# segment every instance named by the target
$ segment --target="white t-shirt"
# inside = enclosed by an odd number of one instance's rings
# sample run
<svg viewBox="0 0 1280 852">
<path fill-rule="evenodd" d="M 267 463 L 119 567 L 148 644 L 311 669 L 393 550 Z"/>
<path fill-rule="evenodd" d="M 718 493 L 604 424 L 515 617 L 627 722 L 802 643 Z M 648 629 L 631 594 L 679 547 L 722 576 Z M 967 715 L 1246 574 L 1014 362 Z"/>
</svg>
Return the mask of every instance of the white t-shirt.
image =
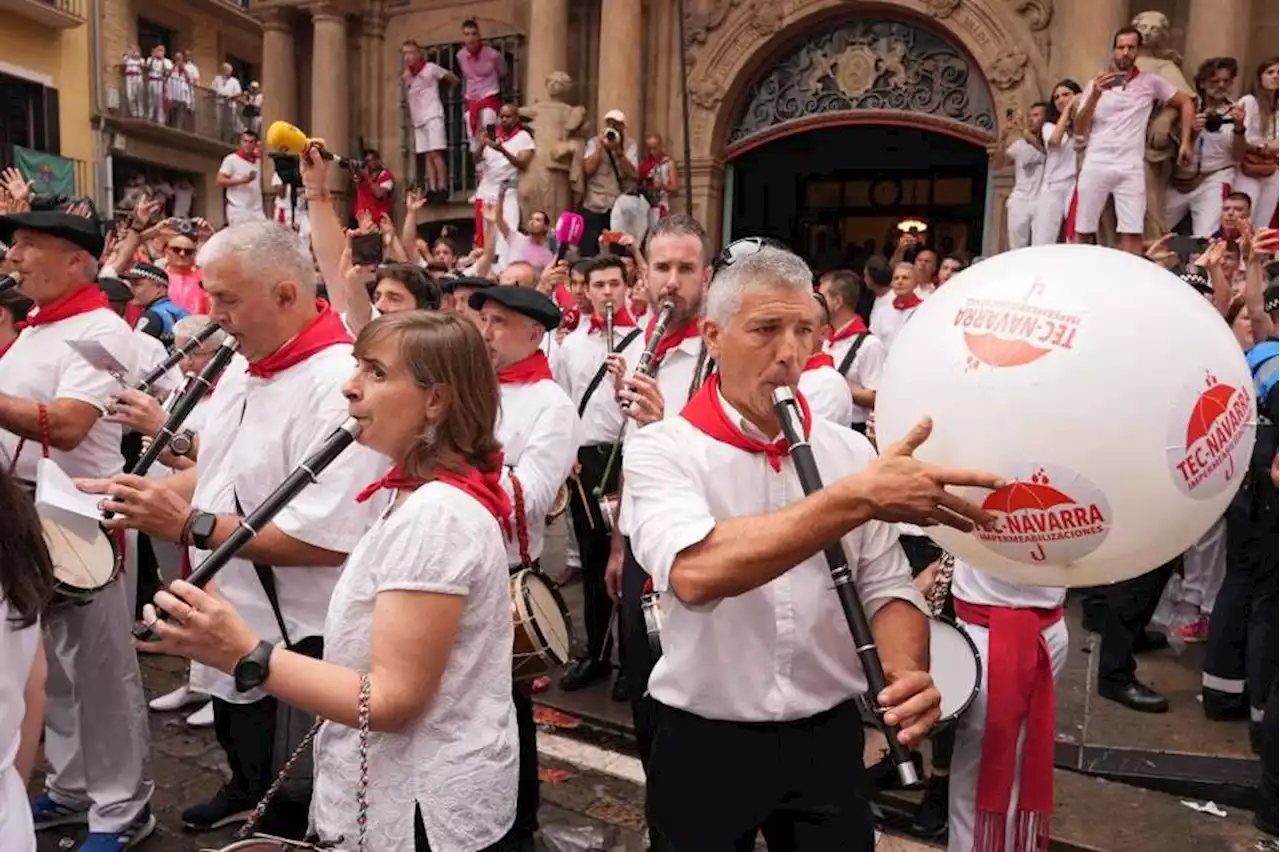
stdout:
<svg viewBox="0 0 1280 852">
<path fill-rule="evenodd" d="M 1030 201 L 1041 187 L 1044 172 L 1045 154 L 1019 136 L 1006 148 L 1006 155 L 1014 163 L 1015 183 L 1009 197 L 1009 201 Z"/>
<path fill-rule="evenodd" d="M 0 838 L 5 838 L 5 849 L 11 852 L 34 852 L 37 848 L 24 786 L 14 764 L 21 741 L 21 727 L 25 714 L 25 687 L 34 658 L 40 633 L 39 622 L 23 629 L 16 627 L 10 620 L 12 611 L 6 600 L 0 599 L 0 670 Z"/>
<path fill-rule="evenodd" d="M 241 178 L 252 174 L 255 178 L 246 183 L 224 188 L 226 202 L 228 223 L 230 224 L 250 218 L 263 218 L 262 197 L 261 162 L 251 163 L 242 158 L 238 153 L 234 152 L 224 157 L 218 173 L 234 178 Z"/>
<path fill-rule="evenodd" d="M 1055 147 L 1048 144 L 1055 130 L 1055 124 L 1047 122 L 1042 126 L 1042 137 L 1045 143 L 1043 174 L 1043 187 L 1049 189 L 1070 188 L 1075 181 L 1077 170 L 1077 159 L 1073 134 L 1065 133 L 1060 144 Z"/>
<path fill-rule="evenodd" d="M 504 184 L 511 186 L 508 192 L 513 192 L 520 172 L 503 154 L 492 148 L 485 148 L 482 154 L 482 176 L 476 192 L 478 198 L 488 201 L 496 201 Z M 509 139 L 503 143 L 503 147 L 514 156 L 536 148 L 533 138 L 526 130 L 520 129 Z"/>
<path fill-rule="evenodd" d="M 407 100 L 412 124 L 416 127 L 424 126 L 431 118 L 444 118 L 444 111 L 439 95 L 439 83 L 448 73 L 444 68 L 432 62 L 427 62 L 417 74 L 410 78 L 408 70 L 402 75 L 407 89 Z"/>
<path fill-rule="evenodd" d="M 411 850 L 414 845 L 414 808 L 419 805 L 432 849 L 448 852 L 486 848 L 500 839 L 514 822 L 517 781 L 517 732 L 511 694 L 512 619 L 505 549 L 501 529 L 492 514 L 473 498 L 453 486 L 436 482 L 417 489 L 397 508 L 379 518 L 356 546 L 332 595 L 325 627 L 325 659 L 360 672 L 370 670 L 375 601 L 382 591 L 428 592 L 465 598 L 458 630 L 436 695 L 419 718 L 401 731 L 370 733 L 367 848 L 382 850 Z M 313 818 L 322 841 L 358 836 L 354 795 L 360 776 L 359 731 L 327 721 L 316 738 Z M 385 492 L 373 501 L 383 506 L 390 496 Z"/>
<path fill-rule="evenodd" d="M 1168 101 L 1179 92 L 1174 85 L 1157 74 L 1141 72 L 1123 85 L 1118 85 L 1101 93 L 1096 107 L 1085 153 L 1083 167 L 1099 166 L 1141 169 L 1145 152 L 1146 128 L 1154 106 Z M 1091 81 L 1082 94 L 1082 102 L 1086 102 L 1094 89 Z"/>
<path fill-rule="evenodd" d="M 868 333 L 861 343 L 851 365 L 844 375 L 850 388 L 855 386 L 867 390 L 878 391 L 882 369 L 887 356 L 887 351 L 883 343 L 873 334 Z M 850 349 L 859 338 L 855 335 L 823 347 L 833 358 L 837 372 L 843 363 Z M 852 423 L 858 424 L 867 422 L 870 411 L 852 402 L 851 396 L 852 412 Z"/>
<path fill-rule="evenodd" d="M 226 102 L 238 96 L 242 93 L 242 89 L 239 79 L 233 76 L 227 76 L 217 75 L 213 81 L 213 88 L 220 102 Z"/>
<path fill-rule="evenodd" d="M 798 389 L 804 396 L 814 417 L 820 417 L 840 426 L 849 427 L 853 421 L 853 404 L 849 386 L 843 376 L 833 367 L 824 366 L 803 371 L 798 381 Z"/>
</svg>

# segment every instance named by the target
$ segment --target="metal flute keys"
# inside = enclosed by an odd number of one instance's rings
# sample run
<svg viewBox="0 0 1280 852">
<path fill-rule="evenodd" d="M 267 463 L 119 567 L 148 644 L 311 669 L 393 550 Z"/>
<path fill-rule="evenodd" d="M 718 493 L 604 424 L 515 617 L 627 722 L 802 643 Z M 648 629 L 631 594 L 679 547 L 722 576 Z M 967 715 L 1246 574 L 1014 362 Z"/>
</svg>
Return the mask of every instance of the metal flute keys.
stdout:
<svg viewBox="0 0 1280 852">
<path fill-rule="evenodd" d="M 612 352 L 614 347 L 614 337 L 615 307 L 613 301 L 608 301 L 605 305 L 605 316 L 606 352 Z"/>
<path fill-rule="evenodd" d="M 319 448 L 302 462 L 256 509 L 240 520 L 239 526 L 193 570 L 187 582 L 202 588 L 250 541 L 284 508 L 308 486 L 318 481 L 319 476 L 359 437 L 361 426 L 355 418 L 348 418 L 326 438 Z M 149 640 L 154 635 L 148 627 L 140 624 L 133 632 L 139 640 Z"/>
<path fill-rule="evenodd" d="M 878 696 L 888 685 L 873 635 L 854 582 L 854 577 L 841 540 L 824 547 L 824 554 L 870 690 L 869 702 L 886 736 L 891 755 L 903 786 L 910 787 L 920 782 L 908 747 L 898 741 L 899 727 L 885 723 L 883 708 L 879 706 Z M 781 386 L 773 392 L 774 407 L 789 447 L 789 452 L 802 488 L 807 497 L 824 488 L 804 427 L 803 414 L 792 390 Z"/>
<path fill-rule="evenodd" d="M 219 323 L 211 322 L 206 325 L 182 346 L 177 348 L 151 370 L 133 389 L 148 393 L 156 383 L 172 368 L 184 358 L 194 353 L 200 346 L 220 329 Z"/>
<path fill-rule="evenodd" d="M 675 304 L 671 301 L 664 301 L 661 305 L 652 330 L 645 347 L 635 369 L 635 373 L 650 376 L 657 347 L 663 337 L 675 309 Z M 623 400 L 619 405 L 624 411 L 630 407 L 630 400 Z"/>
</svg>

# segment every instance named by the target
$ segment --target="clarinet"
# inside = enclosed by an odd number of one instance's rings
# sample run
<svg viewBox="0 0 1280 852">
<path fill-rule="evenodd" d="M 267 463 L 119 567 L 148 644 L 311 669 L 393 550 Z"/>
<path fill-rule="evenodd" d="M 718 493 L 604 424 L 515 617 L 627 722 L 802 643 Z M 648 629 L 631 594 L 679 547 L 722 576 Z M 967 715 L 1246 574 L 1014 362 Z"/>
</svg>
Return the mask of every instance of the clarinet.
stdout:
<svg viewBox="0 0 1280 852">
<path fill-rule="evenodd" d="M 128 473 L 143 477 L 180 429 L 200 401 L 207 395 L 238 349 L 238 341 L 233 337 L 227 337 L 204 369 L 194 380 L 189 389 L 173 405 L 172 411 L 164 425 L 156 435 L 147 450 Z"/>
<path fill-rule="evenodd" d="M 876 697 L 888 684 L 869 623 L 855 585 L 852 571 L 841 541 L 835 541 L 823 549 L 860 662 L 866 675 L 870 691 L 869 702 L 886 736 L 891 755 L 903 786 L 910 787 L 920 783 L 909 748 L 898 741 L 899 726 L 885 723 L 883 710 Z M 781 425 L 803 491 L 807 496 L 822 490 L 823 484 L 805 432 L 802 412 L 791 389 L 784 386 L 776 389 L 773 394 L 774 407 Z"/>
<path fill-rule="evenodd" d="M 317 450 L 301 462 L 297 468 L 249 514 L 239 521 L 239 525 L 225 541 L 215 549 L 193 570 L 187 582 L 202 588 L 289 503 L 307 487 L 318 481 L 319 476 L 355 441 L 362 429 L 356 418 L 349 418 L 328 436 Z M 147 626 L 139 625 L 134 631 L 134 637 L 148 642 L 154 634 Z"/>
<path fill-rule="evenodd" d="M 607 352 L 612 352 L 614 345 L 614 333 L 615 307 L 613 301 L 608 301 L 605 306 L 605 320 L 606 346 Z"/>
<path fill-rule="evenodd" d="M 210 322 L 199 331 L 186 343 L 178 347 L 148 373 L 133 389 L 148 393 L 157 382 L 172 368 L 184 358 L 192 354 L 207 340 L 221 328 L 216 322 Z"/>
</svg>

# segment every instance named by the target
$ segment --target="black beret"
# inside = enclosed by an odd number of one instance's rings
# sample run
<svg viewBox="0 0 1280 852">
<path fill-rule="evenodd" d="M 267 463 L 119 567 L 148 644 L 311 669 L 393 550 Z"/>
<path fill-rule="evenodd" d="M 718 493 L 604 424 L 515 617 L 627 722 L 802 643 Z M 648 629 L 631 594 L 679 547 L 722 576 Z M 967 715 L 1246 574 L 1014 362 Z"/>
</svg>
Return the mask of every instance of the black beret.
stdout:
<svg viewBox="0 0 1280 852">
<path fill-rule="evenodd" d="M 487 300 L 492 300 L 513 311 L 528 317 L 542 325 L 549 331 L 557 328 L 561 319 L 561 311 L 551 299 L 532 288 L 506 285 L 491 285 L 482 289 L 478 289 L 469 297 L 468 304 L 473 310 L 480 310 Z M 454 286 L 460 286 L 463 282 L 456 282 Z"/>
</svg>

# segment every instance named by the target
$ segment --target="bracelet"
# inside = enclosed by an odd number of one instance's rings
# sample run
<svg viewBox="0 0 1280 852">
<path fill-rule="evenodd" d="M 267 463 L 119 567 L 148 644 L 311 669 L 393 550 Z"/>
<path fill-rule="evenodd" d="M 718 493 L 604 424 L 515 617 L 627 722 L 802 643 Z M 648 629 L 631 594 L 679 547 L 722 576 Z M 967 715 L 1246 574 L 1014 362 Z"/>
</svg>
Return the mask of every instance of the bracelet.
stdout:
<svg viewBox="0 0 1280 852">
<path fill-rule="evenodd" d="M 332 192 L 328 189 L 318 190 L 313 190 L 308 188 L 304 191 L 308 201 L 332 201 Z"/>
<path fill-rule="evenodd" d="M 192 507 L 183 525 L 179 538 L 179 544 L 186 547 L 195 546 L 192 537 L 192 528 L 197 517 L 200 513 L 199 509 Z"/>
</svg>

